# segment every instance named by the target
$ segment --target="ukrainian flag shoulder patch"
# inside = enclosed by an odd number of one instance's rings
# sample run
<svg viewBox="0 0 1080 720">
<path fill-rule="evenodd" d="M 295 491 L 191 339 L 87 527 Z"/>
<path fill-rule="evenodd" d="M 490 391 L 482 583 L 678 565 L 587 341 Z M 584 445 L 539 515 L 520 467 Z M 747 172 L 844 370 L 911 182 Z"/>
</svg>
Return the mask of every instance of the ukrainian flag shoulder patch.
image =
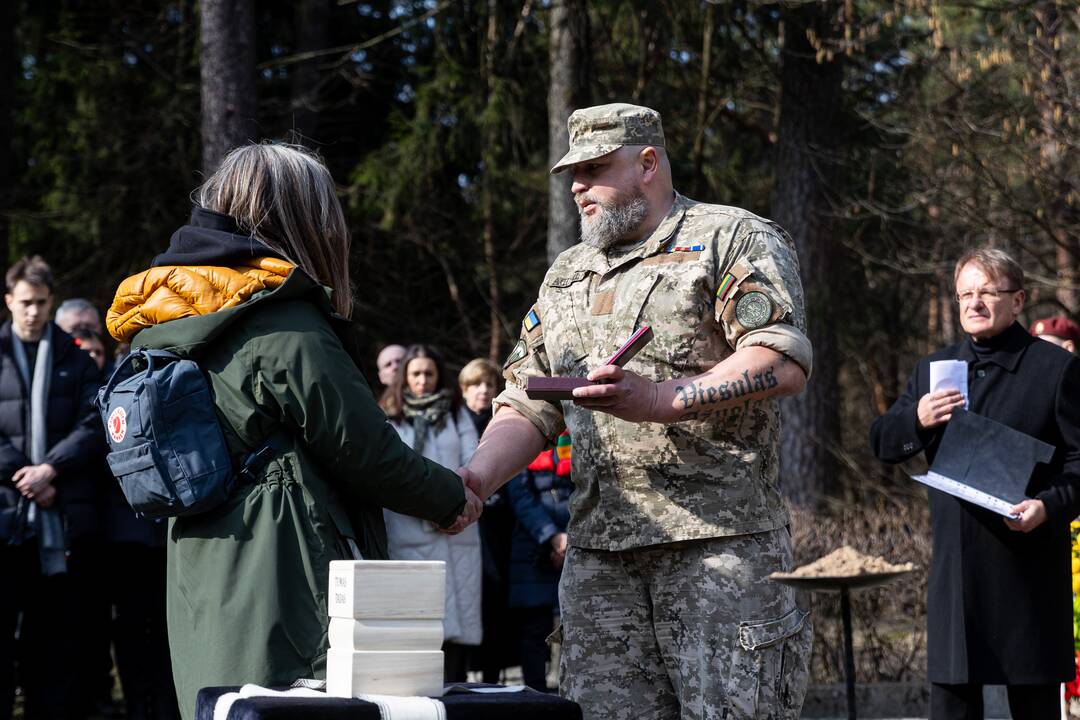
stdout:
<svg viewBox="0 0 1080 720">
<path fill-rule="evenodd" d="M 523 325 L 526 331 L 530 332 L 535 328 L 540 325 L 540 319 L 538 314 L 535 310 L 530 310 L 523 320 Z"/>
</svg>

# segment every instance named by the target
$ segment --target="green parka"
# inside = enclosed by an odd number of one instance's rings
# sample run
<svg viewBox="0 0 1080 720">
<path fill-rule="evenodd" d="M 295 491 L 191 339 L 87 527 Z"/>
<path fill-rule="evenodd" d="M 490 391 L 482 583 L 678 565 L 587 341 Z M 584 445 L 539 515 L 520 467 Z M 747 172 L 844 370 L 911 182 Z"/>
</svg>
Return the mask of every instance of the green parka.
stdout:
<svg viewBox="0 0 1080 720">
<path fill-rule="evenodd" d="M 132 345 L 169 350 L 197 359 L 208 374 L 228 444 L 238 462 L 282 426 L 290 437 L 262 473 L 258 484 L 238 487 L 227 503 L 203 515 L 173 519 L 169 527 L 167 613 L 175 683 L 184 720 L 193 718 L 197 692 L 201 687 L 250 683 L 281 686 L 298 678 L 323 676 L 327 646 L 327 590 L 329 561 L 353 557 L 345 538 L 354 538 L 364 558 L 381 559 L 387 555 L 382 507 L 449 526 L 465 506 L 463 486 L 456 474 L 419 456 L 403 444 L 378 407 L 347 340 L 343 342 L 345 321 L 333 313 L 326 291 L 298 268 L 276 290 L 261 292 L 235 307 L 156 324 L 137 333 Z"/>
</svg>

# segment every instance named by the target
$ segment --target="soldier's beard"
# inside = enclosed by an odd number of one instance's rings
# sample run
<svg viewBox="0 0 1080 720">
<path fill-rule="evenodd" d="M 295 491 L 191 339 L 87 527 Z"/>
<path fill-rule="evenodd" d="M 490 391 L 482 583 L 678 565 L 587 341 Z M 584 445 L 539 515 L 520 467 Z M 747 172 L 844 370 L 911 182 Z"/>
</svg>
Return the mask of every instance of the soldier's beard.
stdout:
<svg viewBox="0 0 1080 720">
<path fill-rule="evenodd" d="M 591 217 L 581 216 L 581 242 L 603 251 L 623 242 L 627 236 L 639 228 L 648 214 L 648 202 L 640 187 L 635 187 L 630 193 L 615 198 L 612 202 L 604 203 L 590 195 L 586 194 L 580 198 L 581 202 L 595 202 L 599 210 Z"/>
</svg>

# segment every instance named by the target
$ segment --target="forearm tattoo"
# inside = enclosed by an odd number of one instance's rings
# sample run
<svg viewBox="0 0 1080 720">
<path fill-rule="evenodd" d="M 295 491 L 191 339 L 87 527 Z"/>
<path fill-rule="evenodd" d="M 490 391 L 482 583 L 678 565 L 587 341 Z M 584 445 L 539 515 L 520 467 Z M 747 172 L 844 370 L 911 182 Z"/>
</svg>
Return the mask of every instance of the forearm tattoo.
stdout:
<svg viewBox="0 0 1080 720">
<path fill-rule="evenodd" d="M 775 375 L 775 367 L 771 366 L 764 371 L 751 374 L 749 370 L 744 370 L 740 378 L 715 384 L 696 383 L 692 381 L 684 385 L 676 386 L 677 399 L 681 402 L 684 413 L 680 420 L 702 419 L 715 416 L 722 420 L 726 410 L 713 407 L 718 403 L 741 398 L 745 399 L 742 405 L 747 406 L 757 396 L 777 387 L 779 383 Z"/>
</svg>

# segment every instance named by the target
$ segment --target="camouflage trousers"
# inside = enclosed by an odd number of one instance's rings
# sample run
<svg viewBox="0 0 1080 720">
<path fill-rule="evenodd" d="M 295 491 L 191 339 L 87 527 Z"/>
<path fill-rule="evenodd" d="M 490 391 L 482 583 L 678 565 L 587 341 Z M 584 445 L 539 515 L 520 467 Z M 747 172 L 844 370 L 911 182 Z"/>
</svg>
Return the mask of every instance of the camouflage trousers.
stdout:
<svg viewBox="0 0 1080 720">
<path fill-rule="evenodd" d="M 812 640 L 811 619 L 796 603 L 792 589 L 767 579 L 770 572 L 791 569 L 791 541 L 786 528 L 770 532 L 685 542 L 614 552 L 569 547 L 560 583 L 561 631 L 560 694 L 581 704 L 587 720 L 693 720 L 798 719 L 806 689 Z"/>
</svg>

